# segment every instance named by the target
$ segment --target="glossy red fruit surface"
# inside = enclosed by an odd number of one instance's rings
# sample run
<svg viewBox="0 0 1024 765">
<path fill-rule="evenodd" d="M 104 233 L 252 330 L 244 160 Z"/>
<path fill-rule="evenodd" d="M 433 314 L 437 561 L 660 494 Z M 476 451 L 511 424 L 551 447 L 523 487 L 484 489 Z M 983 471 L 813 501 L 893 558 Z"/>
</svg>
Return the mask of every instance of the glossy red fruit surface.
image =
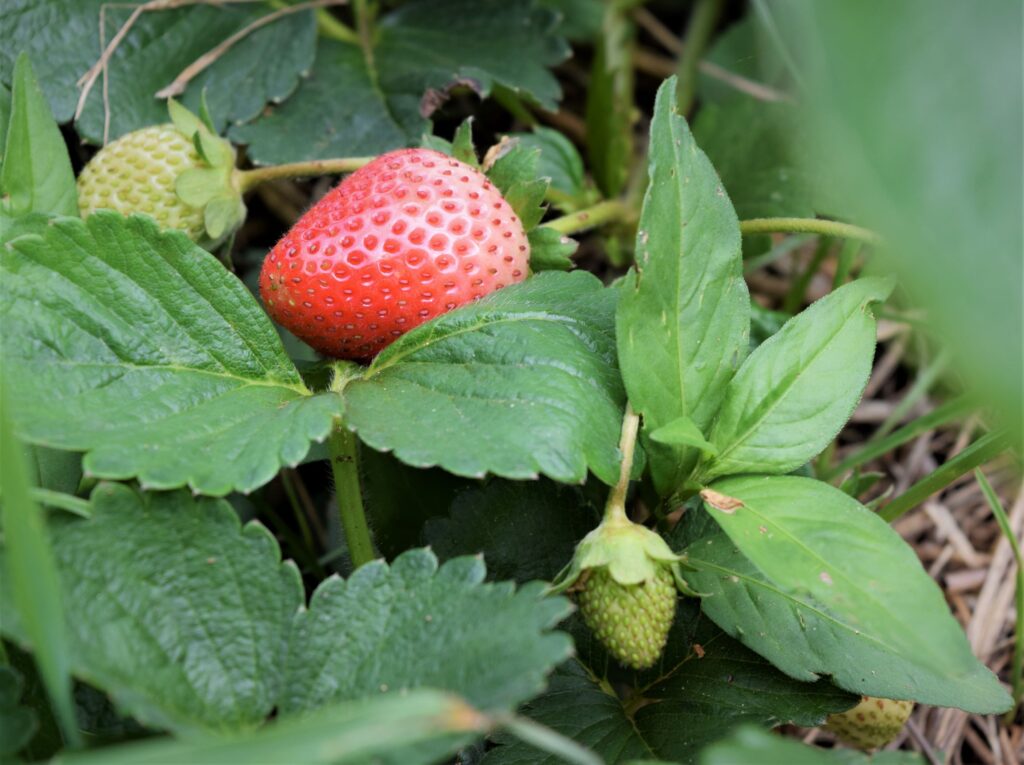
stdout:
<svg viewBox="0 0 1024 765">
<path fill-rule="evenodd" d="M 333 357 L 364 360 L 372 357 L 402 334 L 428 320 L 526 277 L 530 250 L 522 224 L 500 192 L 480 171 L 439 152 L 422 149 L 407 149 L 384 154 L 348 177 L 312 207 L 271 251 L 261 268 L 260 291 L 270 316 L 320 352 Z"/>
</svg>

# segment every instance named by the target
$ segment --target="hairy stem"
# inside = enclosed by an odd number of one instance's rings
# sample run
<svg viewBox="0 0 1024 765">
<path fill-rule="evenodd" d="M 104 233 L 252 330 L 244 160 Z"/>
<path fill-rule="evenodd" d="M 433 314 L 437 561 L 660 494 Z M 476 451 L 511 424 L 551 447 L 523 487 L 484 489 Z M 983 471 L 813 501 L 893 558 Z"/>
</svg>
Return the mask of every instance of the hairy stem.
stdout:
<svg viewBox="0 0 1024 765">
<path fill-rule="evenodd" d="M 375 157 L 351 157 L 347 158 L 327 159 L 267 166 L 243 171 L 236 171 L 236 184 L 243 193 L 263 183 L 274 180 L 288 178 L 298 178 L 325 175 L 348 173 L 355 171 L 372 161 Z"/>
<path fill-rule="evenodd" d="M 904 493 L 879 510 L 879 516 L 888 522 L 892 522 L 950 484 L 963 475 L 997 456 L 1008 448 L 1012 441 L 1011 436 L 1005 431 L 992 431 L 976 441 L 929 475 L 912 486 Z"/>
<path fill-rule="evenodd" d="M 812 218 L 759 218 L 740 221 L 740 231 L 744 235 L 771 233 L 808 233 L 856 240 L 874 245 L 880 242 L 879 236 L 870 230 L 850 224 L 828 220 Z"/>
<path fill-rule="evenodd" d="M 329 438 L 328 445 L 331 465 L 335 486 L 336 499 L 341 521 L 353 566 L 357 568 L 373 560 L 375 555 L 363 506 L 362 495 L 359 475 L 358 446 L 355 435 L 338 422 Z"/>
<path fill-rule="evenodd" d="M 621 523 L 629 523 L 625 508 L 625 503 L 630 481 L 640 418 L 633 410 L 631 406 L 627 401 L 622 427 L 619 448 L 622 455 L 622 459 L 618 481 L 609 494 L 604 515 L 604 522 Z"/>
<path fill-rule="evenodd" d="M 678 60 L 677 101 L 677 109 L 680 114 L 685 115 L 691 111 L 696 96 L 697 76 L 699 64 L 723 6 L 722 0 L 698 0 L 691 15 L 685 41 Z"/>
<path fill-rule="evenodd" d="M 580 211 L 557 218 L 542 225 L 566 235 L 572 234 L 603 225 L 610 222 L 618 222 L 625 221 L 630 214 L 629 206 L 618 200 L 607 200 Z"/>
</svg>

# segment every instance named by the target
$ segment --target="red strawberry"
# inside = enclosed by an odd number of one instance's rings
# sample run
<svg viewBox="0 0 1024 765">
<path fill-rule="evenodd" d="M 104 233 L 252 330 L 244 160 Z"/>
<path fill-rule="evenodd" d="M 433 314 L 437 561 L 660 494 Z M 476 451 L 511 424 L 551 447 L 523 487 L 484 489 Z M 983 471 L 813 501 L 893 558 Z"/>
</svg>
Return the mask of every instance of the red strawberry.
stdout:
<svg viewBox="0 0 1024 765">
<path fill-rule="evenodd" d="M 348 177 L 310 209 L 273 249 L 263 264 L 259 287 L 270 316 L 326 356 L 355 359 L 369 359 L 402 334 L 432 318 L 527 277 L 529 246 L 521 221 L 493 184 L 479 170 L 433 150 L 409 149 L 384 154 Z"/>
</svg>

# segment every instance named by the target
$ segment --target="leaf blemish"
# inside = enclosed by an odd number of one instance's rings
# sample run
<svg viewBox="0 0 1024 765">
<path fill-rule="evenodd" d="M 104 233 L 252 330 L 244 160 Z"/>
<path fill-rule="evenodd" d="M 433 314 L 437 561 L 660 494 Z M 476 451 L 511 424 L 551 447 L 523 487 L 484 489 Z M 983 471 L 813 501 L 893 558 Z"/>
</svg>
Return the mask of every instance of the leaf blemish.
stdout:
<svg viewBox="0 0 1024 765">
<path fill-rule="evenodd" d="M 712 489 L 705 489 L 700 492 L 700 495 L 707 504 L 719 510 L 728 514 L 733 514 L 738 508 L 743 507 L 742 501 L 736 498 L 727 496 Z"/>
<path fill-rule="evenodd" d="M 831 577 L 828 573 L 824 571 L 820 573 L 819 577 L 821 581 L 830 586 L 834 583 Z"/>
</svg>

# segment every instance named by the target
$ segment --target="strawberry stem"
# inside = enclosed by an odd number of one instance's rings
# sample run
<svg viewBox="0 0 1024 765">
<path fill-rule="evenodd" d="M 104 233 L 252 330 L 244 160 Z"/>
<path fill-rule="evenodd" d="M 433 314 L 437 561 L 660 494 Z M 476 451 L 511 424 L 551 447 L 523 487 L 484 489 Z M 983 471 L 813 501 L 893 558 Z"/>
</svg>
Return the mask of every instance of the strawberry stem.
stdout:
<svg viewBox="0 0 1024 765">
<path fill-rule="evenodd" d="M 619 448 L 622 455 L 619 480 L 611 490 L 606 504 L 603 523 L 630 523 L 625 508 L 625 503 L 631 476 L 639 424 L 639 417 L 632 409 L 631 405 L 627 402 L 623 420 Z"/>
<path fill-rule="evenodd" d="M 353 568 L 357 568 L 375 559 L 375 554 L 363 505 L 359 474 L 358 447 L 356 436 L 338 422 L 328 440 L 328 446 L 335 487 L 336 500 Z"/>
<path fill-rule="evenodd" d="M 352 157 L 346 158 L 315 160 L 275 165 L 236 172 L 236 183 L 240 191 L 244 193 L 265 182 L 285 178 L 298 178 L 336 174 L 350 173 L 369 163 L 375 157 Z"/>
<path fill-rule="evenodd" d="M 557 218 L 542 225 L 551 228 L 563 234 L 568 235 L 600 226 L 613 221 L 625 221 L 630 213 L 629 207 L 623 202 L 619 200 L 606 200 L 583 210 Z"/>
<path fill-rule="evenodd" d="M 873 245 L 880 243 L 880 237 L 875 233 L 862 227 L 835 221 L 811 218 L 758 218 L 740 221 L 741 234 L 746 235 L 766 233 L 809 233 L 861 241 Z"/>
</svg>

